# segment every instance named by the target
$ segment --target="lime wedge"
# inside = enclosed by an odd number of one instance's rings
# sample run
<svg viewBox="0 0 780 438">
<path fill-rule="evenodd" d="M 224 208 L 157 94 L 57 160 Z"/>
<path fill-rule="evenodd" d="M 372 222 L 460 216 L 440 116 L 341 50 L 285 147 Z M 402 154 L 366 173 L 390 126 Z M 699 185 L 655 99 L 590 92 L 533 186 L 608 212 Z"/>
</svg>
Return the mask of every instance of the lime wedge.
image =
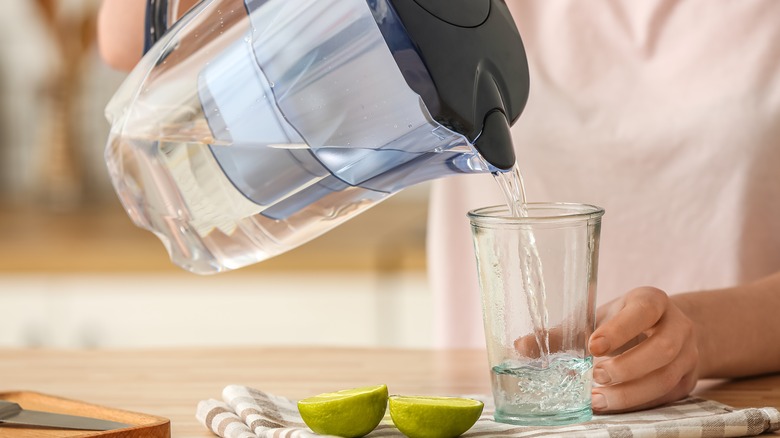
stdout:
<svg viewBox="0 0 780 438">
<path fill-rule="evenodd" d="M 309 428 L 317 434 L 326 435 L 334 435 L 347 438 L 361 437 L 369 433 L 377 426 L 384 416 L 387 407 L 388 391 L 386 385 L 377 385 L 326 393 L 298 401 L 298 408 L 302 418 Z"/>
<path fill-rule="evenodd" d="M 405 435 L 410 438 L 454 438 L 464 433 L 472 427 L 480 417 L 484 406 L 482 402 L 472 399 L 448 397 L 398 396 L 390 396 L 389 401 L 389 408 L 392 419 L 397 428 Z"/>
</svg>

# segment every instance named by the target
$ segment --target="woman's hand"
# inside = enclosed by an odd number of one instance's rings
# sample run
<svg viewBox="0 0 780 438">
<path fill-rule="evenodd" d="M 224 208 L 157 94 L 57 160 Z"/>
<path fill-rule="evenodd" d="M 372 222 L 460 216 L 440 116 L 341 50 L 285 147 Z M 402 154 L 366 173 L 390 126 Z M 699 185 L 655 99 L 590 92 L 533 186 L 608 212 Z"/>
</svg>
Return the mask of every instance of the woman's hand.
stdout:
<svg viewBox="0 0 780 438">
<path fill-rule="evenodd" d="M 650 287 L 641 287 L 631 291 L 622 297 L 600 307 L 597 311 L 597 327 L 589 339 L 589 351 L 598 359 L 593 372 L 594 382 L 599 383 L 592 389 L 592 403 L 595 413 L 612 413 L 649 408 L 683 398 L 694 388 L 698 378 L 699 355 L 694 324 L 670 299 L 664 291 Z"/>
<path fill-rule="evenodd" d="M 143 51 L 145 24 L 144 26 L 147 2 L 143 0 L 103 0 L 98 14 L 97 31 L 99 52 L 104 62 L 114 69 L 125 71 L 130 71 L 142 57 Z M 182 14 L 187 11 L 196 4 L 198 0 L 178 0 L 178 11 Z"/>
</svg>

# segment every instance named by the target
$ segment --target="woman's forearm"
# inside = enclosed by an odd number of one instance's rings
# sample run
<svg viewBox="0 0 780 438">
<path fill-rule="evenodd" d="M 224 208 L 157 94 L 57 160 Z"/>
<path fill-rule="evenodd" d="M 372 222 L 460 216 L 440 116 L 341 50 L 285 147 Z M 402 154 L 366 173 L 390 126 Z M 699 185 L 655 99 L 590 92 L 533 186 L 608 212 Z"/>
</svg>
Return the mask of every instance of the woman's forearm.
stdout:
<svg viewBox="0 0 780 438">
<path fill-rule="evenodd" d="M 676 295 L 672 297 L 673 302 L 693 321 L 697 335 L 700 358 L 699 377 L 706 378 L 747 376 L 780 371 L 780 272 L 755 282 L 732 288 Z"/>
</svg>

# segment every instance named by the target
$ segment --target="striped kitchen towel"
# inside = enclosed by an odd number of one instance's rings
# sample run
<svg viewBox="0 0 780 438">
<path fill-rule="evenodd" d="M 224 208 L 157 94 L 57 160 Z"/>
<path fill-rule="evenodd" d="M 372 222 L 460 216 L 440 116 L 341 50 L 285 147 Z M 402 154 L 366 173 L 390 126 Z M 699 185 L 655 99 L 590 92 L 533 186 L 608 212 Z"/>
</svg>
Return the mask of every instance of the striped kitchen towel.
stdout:
<svg viewBox="0 0 780 438">
<path fill-rule="evenodd" d="M 753 436 L 766 432 L 780 430 L 780 412 L 773 407 L 737 409 L 712 401 L 692 397 L 654 409 L 624 414 L 596 416 L 589 422 L 564 426 L 516 426 L 498 423 L 493 420 L 493 402 L 485 397 L 473 397 L 485 401 L 485 409 L 480 419 L 463 437 L 529 437 L 552 436 L 579 437 L 730 437 Z M 223 438 L 251 438 L 262 437 L 311 438 L 320 436 L 308 429 L 299 415 L 296 403 L 288 399 L 240 385 L 231 385 L 224 388 L 222 395 L 224 401 L 204 400 L 198 404 L 196 416 L 205 427 Z M 393 424 L 387 413 L 379 426 L 366 437 L 403 437 Z"/>
</svg>

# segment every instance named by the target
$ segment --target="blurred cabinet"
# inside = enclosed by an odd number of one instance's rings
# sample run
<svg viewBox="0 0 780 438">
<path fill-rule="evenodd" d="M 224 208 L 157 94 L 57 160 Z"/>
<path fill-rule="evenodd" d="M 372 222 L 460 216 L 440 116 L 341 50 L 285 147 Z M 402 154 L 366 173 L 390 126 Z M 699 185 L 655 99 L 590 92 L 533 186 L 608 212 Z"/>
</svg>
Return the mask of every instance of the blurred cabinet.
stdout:
<svg viewBox="0 0 780 438">
<path fill-rule="evenodd" d="M 119 205 L 55 213 L 29 208 L 0 208 L 0 308 L 4 310 L 0 323 L 0 346 L 83 348 L 158 347 L 170 346 L 285 345 L 389 346 L 415 348 L 432 346 L 432 302 L 425 271 L 425 246 L 426 206 L 425 199 L 408 195 L 388 200 L 317 239 L 287 253 L 251 267 L 207 277 L 187 273 L 171 264 L 161 243 L 152 234 L 134 227 Z"/>
<path fill-rule="evenodd" d="M 0 277 L 0 306 L 5 314 L 0 320 L 0 347 L 103 348 L 267 345 L 376 346 L 419 348 L 431 346 L 431 300 L 424 274 L 419 272 L 399 272 L 391 275 L 344 271 L 336 273 L 310 272 L 271 274 L 227 274 L 223 276 L 197 277 L 187 274 L 71 274 L 7 275 Z"/>
<path fill-rule="evenodd" d="M 90 207 L 86 206 L 72 211 L 54 212 L 41 207 L 0 205 L 0 274 L 10 272 L 181 272 L 169 260 L 162 243 L 151 233 L 134 226 L 117 201 Z M 364 270 L 394 271 L 403 270 L 425 271 L 425 234 L 427 215 L 427 201 L 400 193 L 314 240 L 277 257 L 239 270 L 245 272 Z"/>
</svg>

